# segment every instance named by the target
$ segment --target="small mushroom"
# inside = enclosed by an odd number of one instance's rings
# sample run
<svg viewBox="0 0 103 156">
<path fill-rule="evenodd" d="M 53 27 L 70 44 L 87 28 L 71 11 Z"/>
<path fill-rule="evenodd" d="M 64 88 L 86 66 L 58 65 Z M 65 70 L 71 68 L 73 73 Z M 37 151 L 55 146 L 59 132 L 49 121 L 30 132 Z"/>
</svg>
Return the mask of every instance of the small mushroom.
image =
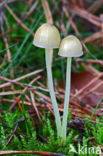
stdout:
<svg viewBox="0 0 103 156">
<path fill-rule="evenodd" d="M 67 57 L 67 62 L 66 77 L 66 90 L 65 94 L 64 107 L 63 119 L 62 124 L 62 134 L 61 134 L 63 139 L 65 140 L 66 138 L 67 121 L 68 113 L 69 101 L 70 93 L 70 89 L 71 73 L 71 63 L 72 57 L 78 57 L 83 55 L 82 45 L 81 44 L 78 38 L 72 35 L 65 37 L 61 42 L 58 55 L 59 55 L 63 57 Z"/>
<path fill-rule="evenodd" d="M 60 35 L 58 29 L 53 25 L 46 23 L 39 27 L 35 34 L 33 44 L 38 47 L 43 48 L 45 48 L 46 65 L 47 72 L 48 82 L 50 93 L 51 98 L 52 102 L 55 115 L 56 124 L 57 128 L 57 133 L 59 137 L 61 133 L 61 124 L 60 115 L 56 99 L 53 85 L 52 71 L 51 69 L 50 52 L 50 50 L 54 48 L 58 48 L 60 43 Z"/>
<path fill-rule="evenodd" d="M 35 34 L 33 44 L 38 47 L 45 48 L 49 49 L 58 48 L 60 43 L 60 35 L 58 29 L 53 25 L 46 23 L 44 24 L 38 28 L 38 29 Z"/>
</svg>

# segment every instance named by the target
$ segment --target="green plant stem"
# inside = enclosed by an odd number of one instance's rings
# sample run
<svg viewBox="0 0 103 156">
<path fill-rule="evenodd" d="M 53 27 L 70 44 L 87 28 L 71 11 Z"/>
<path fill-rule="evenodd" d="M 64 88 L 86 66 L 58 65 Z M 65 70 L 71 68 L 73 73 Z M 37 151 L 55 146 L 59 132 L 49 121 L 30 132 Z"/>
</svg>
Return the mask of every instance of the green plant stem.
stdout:
<svg viewBox="0 0 103 156">
<path fill-rule="evenodd" d="M 60 115 L 57 103 L 56 99 L 53 85 L 52 72 L 51 68 L 50 55 L 50 49 L 45 49 L 46 60 L 46 64 L 47 72 L 48 82 L 50 93 L 51 98 L 53 106 L 55 117 L 56 124 L 57 130 L 57 134 L 59 138 L 61 135 L 61 124 Z"/>
<path fill-rule="evenodd" d="M 70 57 L 67 58 L 67 62 L 66 77 L 66 90 L 65 94 L 64 107 L 63 119 L 62 126 L 62 136 L 63 140 L 66 140 L 66 136 L 67 126 L 67 122 L 68 112 L 69 104 L 70 90 L 71 75 L 71 64 L 72 58 Z"/>
</svg>

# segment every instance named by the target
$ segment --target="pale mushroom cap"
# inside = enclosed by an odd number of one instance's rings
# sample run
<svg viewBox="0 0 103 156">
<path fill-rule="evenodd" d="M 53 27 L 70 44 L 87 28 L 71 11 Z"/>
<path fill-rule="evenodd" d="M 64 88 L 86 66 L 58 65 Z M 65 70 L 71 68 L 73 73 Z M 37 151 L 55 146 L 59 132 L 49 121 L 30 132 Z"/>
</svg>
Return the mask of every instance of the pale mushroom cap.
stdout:
<svg viewBox="0 0 103 156">
<path fill-rule="evenodd" d="M 47 23 L 45 24 L 44 24 L 38 28 L 38 29 L 35 34 L 33 44 L 38 47 L 45 48 L 58 48 L 60 43 L 60 35 L 58 29 L 53 25 L 51 25 Z"/>
<path fill-rule="evenodd" d="M 82 45 L 78 38 L 72 35 L 65 37 L 61 42 L 58 55 L 62 56 L 63 57 L 78 57 L 83 55 L 83 52 Z"/>
</svg>

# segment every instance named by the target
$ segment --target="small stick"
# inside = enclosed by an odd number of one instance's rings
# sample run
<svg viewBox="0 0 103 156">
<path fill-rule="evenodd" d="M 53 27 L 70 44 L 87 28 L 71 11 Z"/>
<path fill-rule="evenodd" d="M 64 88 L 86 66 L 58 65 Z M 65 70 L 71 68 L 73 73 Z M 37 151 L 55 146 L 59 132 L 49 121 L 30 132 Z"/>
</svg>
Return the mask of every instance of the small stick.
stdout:
<svg viewBox="0 0 103 156">
<path fill-rule="evenodd" d="M 51 103 L 47 103 L 46 101 L 42 100 L 38 99 L 40 100 L 36 99 L 38 100 L 36 101 L 43 102 L 43 104 L 40 104 L 36 102 L 37 107 L 45 108 L 44 107 L 45 105 L 52 114 L 54 117 L 54 112 L 52 111 L 52 107 Z M 3 102 L 14 103 L 15 101 L 16 100 L 4 99 L 4 97 L 1 101 Z M 23 101 L 25 105 L 31 106 L 32 105 L 31 102 Z M 18 101 L 20 102 L 21 105 L 22 103 L 22 101 Z M 61 110 L 60 108 L 59 110 Z M 44 105 L 44 106 L 43 107 L 43 105 Z"/>
<path fill-rule="evenodd" d="M 34 108 L 37 114 L 39 120 L 41 121 L 41 117 L 40 116 L 37 108 L 36 105 L 33 93 L 34 92 L 30 91 L 31 101 Z"/>
<path fill-rule="evenodd" d="M 92 112 L 86 108 L 82 106 L 75 101 L 70 99 L 70 103 L 74 104 L 76 106 L 85 113 L 89 115 L 92 115 Z M 97 117 L 97 115 L 93 115 L 96 117 Z"/>
<path fill-rule="evenodd" d="M 0 76 L 0 80 L 12 83 L 22 87 L 26 86 L 21 83 L 17 82 L 16 82 L 13 80 L 11 80 L 2 76 Z"/>
<path fill-rule="evenodd" d="M 23 109 L 18 98 L 16 96 L 16 100 L 19 107 L 21 111 L 22 113 L 23 111 Z"/>
<path fill-rule="evenodd" d="M 100 28 L 101 28 L 101 23 L 100 18 L 90 13 L 87 13 L 89 12 L 81 8 L 76 5 L 74 6 L 74 5 L 70 7 L 72 8 L 70 8 L 72 12 L 74 12 L 81 17 L 85 19 L 96 26 Z"/>
<path fill-rule="evenodd" d="M 95 0 L 93 4 L 88 8 L 88 11 L 94 14 L 99 8 L 103 3 L 103 0 Z"/>
<path fill-rule="evenodd" d="M 27 32 L 31 32 L 31 30 L 18 18 L 10 8 L 7 4 L 4 4 L 5 7 L 13 17 Z M 32 36 L 34 36 L 34 33 L 32 31 Z"/>
<path fill-rule="evenodd" d="M 30 9 L 27 13 L 27 16 L 29 16 L 33 13 L 37 6 L 39 1 L 37 0 L 36 0 L 33 5 L 32 5 Z"/>
<path fill-rule="evenodd" d="M 69 13 L 66 7 L 63 6 L 63 10 L 70 23 L 70 24 L 72 27 L 74 31 L 77 35 L 81 35 L 80 34 L 77 28 L 69 14 Z"/>
<path fill-rule="evenodd" d="M 91 63 L 96 63 L 102 65 L 103 65 L 103 60 L 99 60 L 89 59 L 84 60 L 86 59 L 81 59 L 77 58 L 76 61 L 78 62 Z"/>
<path fill-rule="evenodd" d="M 13 135 L 13 132 L 14 134 L 16 130 L 19 123 L 24 121 L 26 119 L 22 118 L 21 119 L 15 122 L 12 126 L 16 125 L 14 131 L 12 132 L 2 140 L 6 140 L 9 136 Z M 0 146 L 2 143 L 3 142 L 0 142 Z"/>
<path fill-rule="evenodd" d="M 95 86 L 91 89 L 86 92 L 79 97 L 82 98 L 88 94 L 90 94 L 90 93 L 95 91 L 97 89 L 103 85 L 103 81 L 101 82 Z"/>
<path fill-rule="evenodd" d="M 7 145 L 11 142 L 17 129 L 18 125 L 18 124 L 17 122 L 14 130 L 12 133 L 12 134 L 9 139 L 7 143 L 5 144 Z"/>
<path fill-rule="evenodd" d="M 4 35 L 3 37 L 3 41 L 4 39 L 5 46 L 7 50 L 6 49 L 8 63 L 11 63 L 12 61 L 11 57 L 11 53 L 9 47 L 8 41 L 6 37 Z M 1 28 L 1 32 L 4 33 L 4 28 L 3 23 L 4 19 L 6 24 L 9 28 L 7 20 L 4 13 L 1 11 L 0 24 L 1 22 L 0 26 Z M 12 79 L 14 77 L 13 70 L 12 68 L 10 71 L 10 75 Z"/>
<path fill-rule="evenodd" d="M 103 72 L 102 74 L 100 74 L 90 81 L 88 84 L 78 91 L 79 92 L 73 95 L 75 97 L 79 96 L 85 89 L 86 89 L 96 81 L 102 76 L 103 76 Z"/>
<path fill-rule="evenodd" d="M 36 155 L 49 156 L 58 156 L 58 154 L 51 152 L 37 151 L 0 151 L 0 155 L 6 155 L 10 154 L 8 155 L 17 154 L 32 154 Z M 65 155 L 61 154 L 59 155 L 63 156 Z"/>
<path fill-rule="evenodd" d="M 97 32 L 86 38 L 83 42 L 86 43 L 92 42 L 97 39 L 99 38 L 103 38 L 103 31 L 98 31 L 100 32 Z M 102 25 L 102 24 L 101 23 L 101 25 Z"/>
<path fill-rule="evenodd" d="M 6 92 L 2 92 L 1 91 L 0 96 L 11 95 L 18 94 L 22 94 L 22 91 L 10 91 Z"/>
<path fill-rule="evenodd" d="M 33 76 L 43 71 L 43 69 L 39 70 L 38 70 L 25 75 L 15 79 L 12 81 L 16 82 L 20 81 L 31 76 Z M 10 82 L 0 85 L 0 89 L 6 87 L 10 86 L 12 84 Z"/>
<path fill-rule="evenodd" d="M 0 76 L 0 80 L 1 80 L 13 83 L 14 84 L 15 84 L 24 88 L 24 87 L 29 88 L 32 90 L 33 88 L 33 90 L 37 89 L 47 92 L 49 92 L 49 90 L 43 87 L 44 88 L 37 86 L 33 86 L 29 84 L 22 83 L 16 82 L 13 80 L 11 80 L 2 76 Z M 40 77 L 41 76 L 38 76 L 38 80 Z M 34 81 L 34 80 L 33 79 L 33 81 Z M 31 82 L 32 84 L 32 81 Z M 56 94 L 57 94 L 57 93 L 56 92 Z"/>
<path fill-rule="evenodd" d="M 41 97 L 42 97 L 47 100 L 47 101 L 51 103 L 51 99 L 47 96 L 37 91 L 34 92 Z"/>
<path fill-rule="evenodd" d="M 41 77 L 39 76 L 37 77 L 30 82 L 30 84 L 34 83 L 36 81 Z M 29 87 L 27 87 L 23 89 L 22 93 L 24 94 L 28 88 Z M 10 110 L 15 106 L 16 102 L 13 104 L 12 105 L 9 109 Z M 20 100 L 20 96 L 21 98 L 20 94 L 17 98 L 19 99 L 17 100 Z"/>
<path fill-rule="evenodd" d="M 47 1 L 48 0 L 41 0 L 44 11 L 46 18 L 47 23 L 52 24 L 53 24 L 53 20 L 52 16 L 49 5 Z"/>
<path fill-rule="evenodd" d="M 16 100 L 6 99 L 4 98 L 0 100 L 3 102 L 14 103 L 15 101 Z M 31 103 L 26 101 L 23 101 L 25 105 L 31 106 Z M 22 101 L 18 101 L 20 102 L 21 105 L 22 103 Z"/>
</svg>

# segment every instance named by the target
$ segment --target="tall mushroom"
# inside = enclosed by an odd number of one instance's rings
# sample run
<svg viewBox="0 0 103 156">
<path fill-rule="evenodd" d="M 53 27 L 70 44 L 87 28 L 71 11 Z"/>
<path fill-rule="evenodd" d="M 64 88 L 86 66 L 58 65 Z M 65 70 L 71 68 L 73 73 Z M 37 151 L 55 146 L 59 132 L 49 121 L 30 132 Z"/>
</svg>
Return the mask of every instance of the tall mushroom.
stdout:
<svg viewBox="0 0 103 156">
<path fill-rule="evenodd" d="M 63 57 L 67 57 L 67 62 L 66 77 L 66 90 L 65 94 L 64 107 L 63 119 L 62 124 L 62 134 L 61 134 L 63 139 L 65 140 L 66 138 L 67 121 L 68 111 L 69 104 L 70 90 L 71 73 L 71 63 L 72 57 L 78 57 L 83 55 L 82 45 L 81 44 L 79 40 L 79 39 L 72 35 L 65 37 L 61 42 L 58 55 L 62 56 Z"/>
<path fill-rule="evenodd" d="M 46 48 L 45 49 L 46 65 L 47 71 L 48 82 L 50 93 L 51 98 L 54 111 L 55 115 L 56 124 L 57 128 L 57 132 L 58 138 L 61 134 L 61 124 L 60 115 L 56 99 L 53 85 L 52 72 L 51 67 L 50 54 L 50 50 L 54 48 L 58 48 L 60 43 L 60 35 L 58 29 L 53 25 L 51 25 L 47 23 L 46 23 L 44 24 L 38 28 L 38 29 L 35 34 L 33 44 L 38 47 L 42 48 Z"/>
</svg>

